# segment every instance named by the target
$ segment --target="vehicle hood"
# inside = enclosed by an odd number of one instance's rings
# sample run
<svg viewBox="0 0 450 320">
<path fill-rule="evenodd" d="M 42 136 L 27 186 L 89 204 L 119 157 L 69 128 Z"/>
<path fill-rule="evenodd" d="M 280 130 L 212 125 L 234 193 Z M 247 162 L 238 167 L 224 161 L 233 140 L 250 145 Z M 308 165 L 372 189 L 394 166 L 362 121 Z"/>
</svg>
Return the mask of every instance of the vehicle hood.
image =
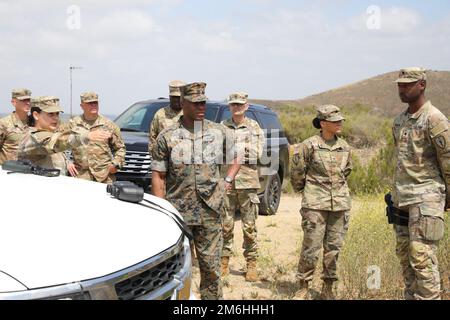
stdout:
<svg viewBox="0 0 450 320">
<path fill-rule="evenodd" d="M 50 178 L 16 173 L 7 175 L 5 171 L 0 170 L 0 192 L 2 199 L 2 208 L 0 215 L 0 270 L 31 289 L 51 286 L 92 279 L 116 272 L 141 262 L 166 250 L 176 244 L 182 235 L 181 231 L 172 218 L 142 205 L 123 202 L 116 199 L 106 193 L 106 185 L 67 177 Z M 146 198 L 172 211 L 176 211 L 173 206 L 164 200 L 147 195 Z M 5 292 L 0 285 L 0 292 Z"/>
<path fill-rule="evenodd" d="M 123 140 L 126 145 L 127 150 L 139 151 L 144 152 L 148 152 L 148 146 L 149 140 L 148 133 L 142 132 L 128 132 L 124 131 L 122 132 L 121 132 Z"/>
</svg>

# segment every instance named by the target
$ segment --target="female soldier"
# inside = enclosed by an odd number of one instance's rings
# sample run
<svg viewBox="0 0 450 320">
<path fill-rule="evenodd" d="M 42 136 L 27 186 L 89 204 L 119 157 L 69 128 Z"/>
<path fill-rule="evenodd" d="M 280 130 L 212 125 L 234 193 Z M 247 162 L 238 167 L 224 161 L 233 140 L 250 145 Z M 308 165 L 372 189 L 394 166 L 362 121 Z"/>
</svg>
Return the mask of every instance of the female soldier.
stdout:
<svg viewBox="0 0 450 320">
<path fill-rule="evenodd" d="M 312 279 L 320 251 L 323 245 L 323 285 L 321 295 L 323 299 L 334 299 L 332 288 L 334 282 L 338 280 L 336 271 L 338 257 L 348 226 L 351 201 L 347 182 L 347 178 L 352 170 L 350 146 L 336 135 L 341 133 L 344 119 L 338 107 L 331 105 L 326 105 L 317 108 L 317 116 L 313 121 L 314 128 L 321 129 L 320 134 L 307 139 L 296 148 L 291 165 L 291 182 L 295 191 L 302 193 L 302 227 L 304 234 L 302 250 L 299 263 L 297 276 L 300 288 L 296 294 L 297 298 L 303 299 L 307 297 L 309 283 Z"/>
<path fill-rule="evenodd" d="M 74 134 L 70 132 L 56 132 L 59 122 L 59 115 L 61 112 L 59 104 L 59 99 L 55 97 L 44 96 L 32 100 L 31 112 L 28 123 L 30 129 L 20 144 L 18 155 L 19 160 L 29 160 L 35 165 L 48 169 L 59 169 L 61 174 L 66 175 L 68 170 L 70 171 L 71 166 L 62 152 L 66 150 L 81 144 L 86 144 L 91 140 L 107 140 L 111 134 L 101 130 L 90 132 L 87 134 Z"/>
</svg>

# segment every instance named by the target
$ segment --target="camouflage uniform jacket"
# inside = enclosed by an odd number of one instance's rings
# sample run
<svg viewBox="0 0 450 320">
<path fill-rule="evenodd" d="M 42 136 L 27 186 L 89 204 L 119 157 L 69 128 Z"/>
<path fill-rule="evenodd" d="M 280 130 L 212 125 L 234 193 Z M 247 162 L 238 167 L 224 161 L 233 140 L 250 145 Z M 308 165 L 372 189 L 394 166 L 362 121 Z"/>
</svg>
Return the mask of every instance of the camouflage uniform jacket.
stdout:
<svg viewBox="0 0 450 320">
<path fill-rule="evenodd" d="M 258 171 L 258 161 L 262 156 L 265 139 L 264 138 L 264 133 L 257 122 L 246 117 L 244 121 L 240 125 L 236 125 L 232 119 L 222 121 L 223 125 L 230 129 L 229 131 L 230 137 L 235 144 L 235 149 L 238 153 L 242 152 L 244 156 L 243 160 L 244 162 L 235 178 L 233 185 L 233 189 L 237 190 L 250 189 L 259 189 L 260 185 Z M 224 166 L 225 169 L 228 166 Z"/>
<path fill-rule="evenodd" d="M 414 114 L 410 114 L 407 110 L 399 115 L 394 121 L 393 132 L 396 149 L 396 167 L 394 175 L 393 198 L 395 206 L 402 207 L 427 202 L 442 202 L 445 198 L 449 199 L 450 171 L 450 136 L 448 118 L 428 101 L 423 107 Z"/>
<path fill-rule="evenodd" d="M 15 113 L 13 113 L 8 116 L 0 119 L 0 165 L 9 160 L 17 160 L 17 155 L 18 147 L 28 129 L 27 124 L 21 121 L 16 117 Z"/>
<path fill-rule="evenodd" d="M 295 191 L 303 193 L 302 208 L 337 212 L 338 211 L 347 211 L 351 209 L 351 199 L 347 182 L 347 178 L 352 171 L 351 152 L 350 146 L 342 139 L 339 137 L 333 146 L 329 146 L 321 136 L 317 135 L 306 140 L 295 148 L 293 157 L 291 163 L 291 182 Z"/>
<path fill-rule="evenodd" d="M 220 168 L 223 163 L 226 127 L 204 119 L 202 130 L 195 134 L 182 126 L 182 116 L 177 124 L 162 131 L 158 137 L 157 142 L 152 151 L 152 171 L 166 172 L 166 199 L 176 207 L 183 216 L 188 225 L 202 225 L 202 201 L 220 216 L 225 194 L 224 181 L 220 174 Z"/>
<path fill-rule="evenodd" d="M 103 181 L 108 177 L 109 173 L 108 167 L 111 164 L 121 167 L 124 165 L 126 149 L 118 126 L 103 116 L 99 115 L 95 122 L 91 124 L 86 121 L 83 116 L 78 116 L 72 119 L 61 127 L 60 131 L 70 131 L 79 134 L 88 133 L 89 131 L 102 130 L 108 131 L 112 133 L 112 137 L 106 142 L 92 141 L 85 145 L 81 145 L 75 148 L 71 148 L 75 165 L 79 166 L 83 170 L 88 170 L 97 181 Z"/>
<path fill-rule="evenodd" d="M 178 113 L 169 106 L 166 107 L 159 110 L 155 115 L 151 123 L 149 133 L 150 142 L 149 145 L 149 152 L 151 155 L 151 148 L 156 144 L 156 140 L 160 132 L 169 127 L 177 123 L 177 122 L 183 113 L 181 109 Z"/>
<path fill-rule="evenodd" d="M 70 132 L 60 133 L 62 132 L 54 132 L 43 130 L 39 130 L 35 128 L 30 128 L 19 146 L 18 155 L 19 160 L 30 160 L 33 164 L 49 169 L 60 169 L 62 175 L 67 175 L 67 160 L 63 153 L 63 151 L 88 143 L 87 135 L 70 134 Z"/>
</svg>

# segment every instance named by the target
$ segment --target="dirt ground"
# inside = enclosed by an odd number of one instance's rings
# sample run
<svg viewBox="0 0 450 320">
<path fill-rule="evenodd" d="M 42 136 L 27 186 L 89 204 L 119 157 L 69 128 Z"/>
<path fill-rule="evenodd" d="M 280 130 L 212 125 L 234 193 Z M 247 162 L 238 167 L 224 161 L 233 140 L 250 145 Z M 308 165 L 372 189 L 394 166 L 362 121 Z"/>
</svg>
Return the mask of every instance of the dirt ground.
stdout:
<svg viewBox="0 0 450 320">
<path fill-rule="evenodd" d="M 257 220 L 258 240 L 260 251 L 260 257 L 258 263 L 258 267 L 262 281 L 255 283 L 251 283 L 245 282 L 245 260 L 242 253 L 243 236 L 239 217 L 236 218 L 235 229 L 234 255 L 230 260 L 230 275 L 225 278 L 223 287 L 224 299 L 228 300 L 267 299 L 279 299 L 283 296 L 287 296 L 292 295 L 295 291 L 295 271 L 300 251 L 301 229 L 300 223 L 301 221 L 299 211 L 301 204 L 299 198 L 288 196 L 283 196 L 277 215 L 273 216 L 259 216 Z M 286 283 L 279 288 L 274 288 L 272 284 L 274 275 L 270 274 L 274 266 L 280 272 L 286 275 Z M 199 272 L 198 267 L 194 267 L 193 288 L 194 293 L 199 297 Z M 276 284 L 280 285 L 279 280 Z"/>
</svg>

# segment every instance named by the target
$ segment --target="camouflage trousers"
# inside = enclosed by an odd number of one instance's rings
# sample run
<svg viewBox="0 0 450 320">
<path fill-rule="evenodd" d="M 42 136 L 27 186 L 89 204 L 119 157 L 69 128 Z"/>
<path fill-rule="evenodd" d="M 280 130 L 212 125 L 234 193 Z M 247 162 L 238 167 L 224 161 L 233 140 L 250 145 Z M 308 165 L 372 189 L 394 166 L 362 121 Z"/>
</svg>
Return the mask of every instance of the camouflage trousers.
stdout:
<svg viewBox="0 0 450 320">
<path fill-rule="evenodd" d="M 323 271 L 322 280 L 338 281 L 337 268 L 338 257 L 343 244 L 345 235 L 348 230 L 349 220 L 349 211 L 343 211 L 337 212 L 313 210 L 303 208 L 301 212 L 302 218 L 302 227 L 304 235 L 302 249 L 298 266 L 297 279 L 306 281 L 308 282 L 312 280 L 319 256 L 320 252 L 323 246 Z"/>
<path fill-rule="evenodd" d="M 394 226 L 396 237 L 396 253 L 400 261 L 405 285 L 404 295 L 406 300 L 433 300 L 440 299 L 441 286 L 440 275 L 438 267 L 437 251 L 439 242 L 444 236 L 445 227 L 443 218 L 444 206 L 446 204 L 442 203 L 424 203 L 417 205 L 401 208 L 404 211 L 409 212 L 409 226 Z"/>
<path fill-rule="evenodd" d="M 77 178 L 90 181 L 94 181 L 106 184 L 111 184 L 115 182 L 116 181 L 115 176 L 116 175 L 110 174 L 102 181 L 98 181 L 91 172 L 87 169 L 78 169 L 78 175 L 75 177 Z"/>
<path fill-rule="evenodd" d="M 194 236 L 194 241 L 193 239 L 200 271 L 200 291 L 202 300 L 217 300 L 222 299 L 222 291 L 220 261 L 222 247 L 223 243 L 221 216 L 215 211 L 203 204 L 201 213 L 202 223 L 201 225 L 191 225 L 189 226 Z"/>
<path fill-rule="evenodd" d="M 244 249 L 244 256 L 247 261 L 255 261 L 258 256 L 257 234 L 256 221 L 258 214 L 259 206 L 258 208 L 259 200 L 256 189 L 248 189 L 246 190 L 234 190 L 225 197 L 225 201 L 222 213 L 223 227 L 223 237 L 224 239 L 222 255 L 228 257 L 232 255 L 234 243 L 234 235 L 235 213 L 238 208 L 241 215 L 243 235 L 244 240 L 242 248 Z"/>
</svg>

